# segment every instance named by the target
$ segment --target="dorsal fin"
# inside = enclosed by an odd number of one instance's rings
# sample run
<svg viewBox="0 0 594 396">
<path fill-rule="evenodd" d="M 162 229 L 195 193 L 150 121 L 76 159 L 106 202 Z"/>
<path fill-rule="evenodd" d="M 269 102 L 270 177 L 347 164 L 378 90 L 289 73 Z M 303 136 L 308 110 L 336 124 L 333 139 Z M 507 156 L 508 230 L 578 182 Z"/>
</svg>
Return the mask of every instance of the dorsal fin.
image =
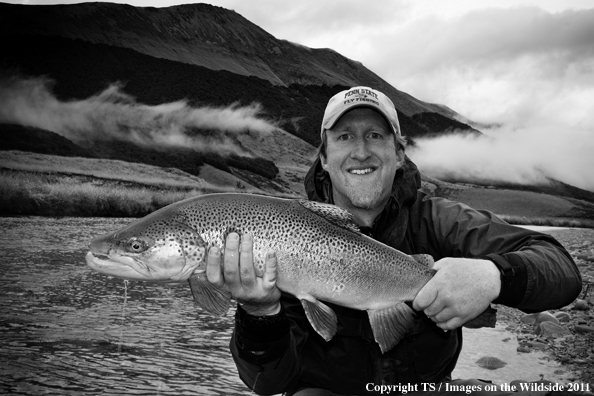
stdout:
<svg viewBox="0 0 594 396">
<path fill-rule="evenodd" d="M 335 205 L 305 200 L 298 200 L 299 203 L 305 208 L 317 214 L 333 224 L 360 234 L 360 230 L 358 226 L 354 221 L 353 215 L 349 212 Z"/>
</svg>

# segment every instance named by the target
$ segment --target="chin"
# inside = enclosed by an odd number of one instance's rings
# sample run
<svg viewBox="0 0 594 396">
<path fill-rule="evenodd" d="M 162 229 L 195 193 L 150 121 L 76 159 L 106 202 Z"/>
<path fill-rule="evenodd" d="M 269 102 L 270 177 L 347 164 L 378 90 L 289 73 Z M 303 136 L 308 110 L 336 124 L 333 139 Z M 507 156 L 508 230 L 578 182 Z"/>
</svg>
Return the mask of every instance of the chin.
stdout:
<svg viewBox="0 0 594 396">
<path fill-rule="evenodd" d="M 371 192 L 367 191 L 361 192 L 357 192 L 353 191 L 349 197 L 351 202 L 353 206 L 360 209 L 370 210 L 376 208 L 383 203 L 383 198 L 381 192 Z"/>
</svg>

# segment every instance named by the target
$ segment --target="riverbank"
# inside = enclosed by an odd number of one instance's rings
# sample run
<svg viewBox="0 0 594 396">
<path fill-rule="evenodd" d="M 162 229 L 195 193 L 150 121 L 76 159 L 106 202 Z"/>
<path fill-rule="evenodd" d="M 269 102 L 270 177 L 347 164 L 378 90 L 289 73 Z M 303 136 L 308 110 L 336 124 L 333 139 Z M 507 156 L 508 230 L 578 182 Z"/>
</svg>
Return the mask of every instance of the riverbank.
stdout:
<svg viewBox="0 0 594 396">
<path fill-rule="evenodd" d="M 527 315 L 518 310 L 503 306 L 495 306 L 498 310 L 498 322 L 504 325 L 505 329 L 515 334 L 519 344 L 518 353 L 531 353 L 537 351 L 542 351 L 551 359 L 559 362 L 566 371 L 575 375 L 568 380 L 589 384 L 589 389 L 594 392 L 594 229 L 571 229 L 550 229 L 540 231 L 555 237 L 570 253 L 580 271 L 583 281 L 583 289 L 578 300 L 567 306 L 560 309 L 548 311 L 539 315 Z M 540 326 L 540 321 L 546 321 L 555 325 Z M 522 373 L 518 373 L 518 380 L 535 380 L 520 377 Z"/>
</svg>

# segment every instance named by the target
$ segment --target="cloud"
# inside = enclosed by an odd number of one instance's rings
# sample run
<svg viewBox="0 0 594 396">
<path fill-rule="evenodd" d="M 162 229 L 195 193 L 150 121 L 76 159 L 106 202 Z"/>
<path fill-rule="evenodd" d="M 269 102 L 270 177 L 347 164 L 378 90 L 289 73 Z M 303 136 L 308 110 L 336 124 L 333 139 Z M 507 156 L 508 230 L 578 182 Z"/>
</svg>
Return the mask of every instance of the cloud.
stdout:
<svg viewBox="0 0 594 396">
<path fill-rule="evenodd" d="M 445 104 L 473 121 L 500 124 L 501 128 L 484 131 L 488 138 L 443 137 L 439 139 L 419 141 L 419 147 L 410 154 L 421 168 L 435 175 L 465 179 L 526 183 L 540 182 L 550 177 L 594 192 L 594 181 L 589 170 L 594 168 L 594 115 L 591 109 L 594 102 L 594 23 L 594 10 L 567 11 L 552 13 L 535 8 L 519 8 L 478 10 L 447 19 L 425 17 L 399 29 L 410 40 L 397 43 L 390 53 L 383 54 L 394 65 L 385 71 L 393 85 L 421 99 Z M 406 59 L 398 64 L 397 59 Z"/>
<path fill-rule="evenodd" d="M 513 129 L 503 127 L 487 130 L 484 136 L 468 136 L 456 135 L 444 136 L 432 139 L 418 139 L 416 147 L 411 147 L 408 151 L 409 155 L 422 171 L 445 180 L 487 183 L 547 184 L 549 177 L 589 191 L 594 191 L 594 179 L 591 174 L 594 167 L 594 141 L 591 130 L 575 128 L 570 135 L 552 126 L 547 127 L 542 125 Z"/>
<path fill-rule="evenodd" d="M 158 148 L 164 146 L 188 147 L 200 151 L 214 151 L 221 154 L 233 153 L 249 156 L 248 152 L 224 134 L 218 134 L 214 137 L 195 136 L 188 132 L 193 128 L 222 131 L 232 134 L 239 134 L 248 131 L 266 133 L 271 132 L 278 127 L 272 122 L 261 117 L 262 110 L 260 105 L 255 103 L 245 107 L 235 105 L 220 108 L 212 107 L 193 108 L 185 101 L 180 101 L 151 106 L 137 102 L 135 98 L 123 92 L 121 85 L 113 84 L 102 92 L 83 100 L 60 101 L 51 91 L 52 81 L 43 78 L 21 79 L 12 77 L 0 80 L 0 122 L 17 124 L 36 127 L 52 131 L 79 143 L 101 140 L 123 140 Z"/>
<path fill-rule="evenodd" d="M 404 38 L 394 40 L 391 46 L 384 45 L 383 51 L 374 50 L 373 70 L 399 88 L 427 101 L 443 103 L 470 118 L 479 118 L 483 121 L 501 116 L 500 109 L 513 110 L 518 100 L 529 88 L 539 89 L 530 93 L 541 97 L 543 85 L 552 86 L 544 91 L 553 92 L 562 86 L 565 91 L 573 88 L 588 89 L 594 80 L 594 14 L 594 10 L 567 11 L 556 13 L 549 13 L 537 8 L 520 8 L 476 10 L 455 18 L 441 19 L 433 16 L 420 19 L 393 29 L 392 36 Z"/>
</svg>

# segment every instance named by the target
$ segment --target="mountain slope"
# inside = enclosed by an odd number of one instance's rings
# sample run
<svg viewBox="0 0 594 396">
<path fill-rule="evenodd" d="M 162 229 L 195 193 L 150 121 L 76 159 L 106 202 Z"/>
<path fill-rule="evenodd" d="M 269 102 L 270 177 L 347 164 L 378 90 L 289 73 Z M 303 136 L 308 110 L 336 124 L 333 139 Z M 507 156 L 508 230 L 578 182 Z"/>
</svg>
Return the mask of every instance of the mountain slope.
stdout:
<svg viewBox="0 0 594 396">
<path fill-rule="evenodd" d="M 340 86 L 368 85 L 382 90 L 393 100 L 398 110 L 409 116 L 422 112 L 437 112 L 451 119 L 452 111 L 440 106 L 423 102 L 393 87 L 361 64 L 345 57 L 330 49 L 314 49 L 277 39 L 235 12 L 206 4 L 194 4 L 162 8 L 140 7 L 108 3 L 84 3 L 72 5 L 32 6 L 0 4 L 0 35 L 9 36 L 22 34 L 64 37 L 131 49 L 151 56 L 204 67 L 214 70 L 224 70 L 241 75 L 262 78 L 276 85 L 287 86 L 292 84 Z"/>
</svg>

